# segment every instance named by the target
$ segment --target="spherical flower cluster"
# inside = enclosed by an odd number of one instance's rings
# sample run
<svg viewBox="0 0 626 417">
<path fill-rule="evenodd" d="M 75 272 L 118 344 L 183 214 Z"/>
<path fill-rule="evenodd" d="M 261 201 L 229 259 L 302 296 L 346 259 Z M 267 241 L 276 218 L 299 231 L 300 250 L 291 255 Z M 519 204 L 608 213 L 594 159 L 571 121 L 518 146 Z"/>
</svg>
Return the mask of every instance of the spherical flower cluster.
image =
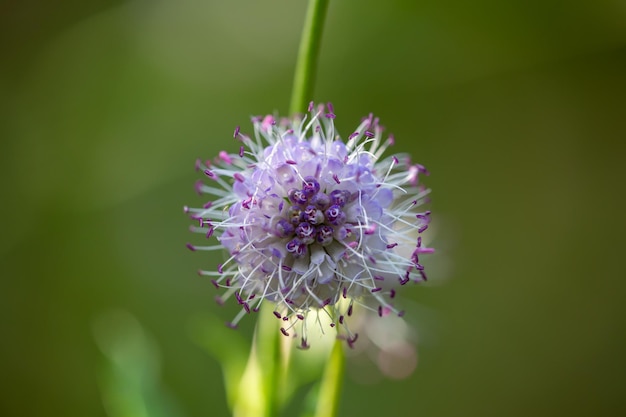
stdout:
<svg viewBox="0 0 626 417">
<path fill-rule="evenodd" d="M 234 137 L 241 142 L 239 153 L 233 154 L 222 151 L 215 160 L 196 163 L 208 178 L 208 183 L 197 182 L 197 192 L 213 196 L 202 208 L 184 208 L 200 224 L 191 230 L 219 240 L 219 244 L 205 246 L 187 245 L 191 250 L 227 250 L 230 256 L 213 270 L 199 271 L 201 275 L 214 277 L 213 284 L 226 292 L 217 298 L 220 303 L 233 296 L 242 309 L 229 325 L 235 327 L 243 316 L 258 310 L 263 299 L 274 304 L 274 316 L 282 322 L 281 332 L 286 336 L 298 336 L 302 348 L 308 347 L 306 321 L 307 314 L 328 314 L 340 337 L 351 346 L 359 335 L 350 331 L 349 320 L 356 305 L 375 311 L 378 315 L 403 314 L 392 304 L 397 288 L 411 281 L 419 282 L 427 279 L 418 257 L 434 250 L 423 245 L 421 234 L 428 228 L 430 212 L 418 212 L 418 208 L 427 200 L 428 191 L 418 183 L 418 175 L 428 173 L 423 166 L 411 163 L 409 156 L 400 154 L 381 158 L 388 146 L 394 144 L 392 135 L 383 140 L 383 129 L 372 115 L 364 119 L 344 144 L 336 132 L 333 123 L 335 115 L 331 104 L 314 106 L 312 102 L 309 107 L 310 120 L 305 115 L 282 120 L 271 116 L 253 117 L 254 134 L 251 138 L 236 128 Z"/>
</svg>

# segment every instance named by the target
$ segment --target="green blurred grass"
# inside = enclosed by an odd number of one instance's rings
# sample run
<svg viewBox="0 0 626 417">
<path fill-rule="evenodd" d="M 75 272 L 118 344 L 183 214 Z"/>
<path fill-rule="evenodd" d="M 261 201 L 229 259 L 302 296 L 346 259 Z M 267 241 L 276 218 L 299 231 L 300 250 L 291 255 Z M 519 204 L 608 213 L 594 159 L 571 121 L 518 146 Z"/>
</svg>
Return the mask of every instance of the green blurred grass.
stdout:
<svg viewBox="0 0 626 417">
<path fill-rule="evenodd" d="M 583 1 L 373 2 L 332 2 L 321 59 L 316 100 L 334 102 L 339 130 L 348 133 L 364 114 L 374 111 L 395 135 L 398 150 L 408 151 L 429 168 L 439 254 L 430 261 L 432 283 L 403 293 L 426 313 L 408 318 L 420 331 L 420 364 L 409 380 L 361 384 L 353 378 L 346 383 L 341 415 L 501 416 L 618 415 L 624 412 L 625 326 L 623 254 L 626 109 L 626 7 L 622 1 Z M 181 206 L 200 203 L 193 191 L 195 157 L 210 158 L 222 147 L 236 148 L 229 138 L 235 125 L 246 126 L 249 115 L 286 110 L 304 3 L 282 0 L 262 2 L 7 2 L 0 16 L 0 138 L 3 232 L 0 241 L 0 307 L 3 332 L 0 415 L 105 416 L 95 375 L 103 359 L 92 337 L 92 321 L 102 313 L 119 307 L 132 313 L 152 336 L 161 350 L 163 382 L 186 416 L 225 415 L 226 409 L 219 366 L 192 342 L 186 327 L 196 313 L 213 312 L 226 321 L 233 311 L 213 306 L 214 288 L 194 272 L 218 261 L 185 251 L 188 223 Z"/>
</svg>

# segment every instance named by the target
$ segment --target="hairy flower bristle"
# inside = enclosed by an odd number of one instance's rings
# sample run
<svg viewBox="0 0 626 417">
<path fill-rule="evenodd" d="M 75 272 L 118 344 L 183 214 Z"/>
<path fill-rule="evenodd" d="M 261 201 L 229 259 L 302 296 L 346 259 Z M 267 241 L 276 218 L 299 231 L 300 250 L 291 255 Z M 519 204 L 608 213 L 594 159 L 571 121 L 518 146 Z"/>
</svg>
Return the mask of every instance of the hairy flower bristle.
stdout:
<svg viewBox="0 0 626 417">
<path fill-rule="evenodd" d="M 335 114 L 332 105 L 309 105 L 310 115 L 278 119 L 272 116 L 253 117 L 254 135 L 248 136 L 236 127 L 234 137 L 242 143 L 238 153 L 221 152 L 214 161 L 197 163 L 197 168 L 206 175 L 208 182 L 196 185 L 197 192 L 213 196 L 202 208 L 184 208 L 199 223 L 191 229 L 219 243 L 206 246 L 187 245 L 193 250 L 227 250 L 230 256 L 213 270 L 202 270 L 199 274 L 212 277 L 212 284 L 225 290 L 219 302 L 234 297 L 242 309 L 229 325 L 234 328 L 244 315 L 257 311 L 263 301 L 274 303 L 274 314 L 282 324 L 280 331 L 288 337 L 301 337 L 301 347 L 308 347 L 305 317 L 311 313 L 328 314 L 340 337 L 352 346 L 358 336 L 350 331 L 349 320 L 355 305 L 362 306 L 380 315 L 403 314 L 392 303 L 398 286 L 426 280 L 424 269 L 419 260 L 422 254 L 432 253 L 433 249 L 423 246 L 420 234 L 428 228 L 430 211 L 416 212 L 425 201 L 428 191 L 418 181 L 419 174 L 429 174 L 422 165 L 412 163 L 407 155 L 382 156 L 389 145 L 393 144 L 393 136 L 383 140 L 383 129 L 370 113 L 344 143 L 334 129 Z"/>
</svg>

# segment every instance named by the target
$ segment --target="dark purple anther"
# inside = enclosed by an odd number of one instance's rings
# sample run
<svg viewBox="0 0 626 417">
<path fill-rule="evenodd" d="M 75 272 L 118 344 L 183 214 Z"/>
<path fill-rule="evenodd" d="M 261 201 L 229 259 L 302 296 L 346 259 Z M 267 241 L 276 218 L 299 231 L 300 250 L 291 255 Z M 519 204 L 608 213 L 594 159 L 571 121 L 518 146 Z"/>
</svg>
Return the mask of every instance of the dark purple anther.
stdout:
<svg viewBox="0 0 626 417">
<path fill-rule="evenodd" d="M 318 192 L 317 194 L 313 195 L 311 199 L 310 198 L 310 203 L 320 210 L 324 210 L 328 208 L 330 205 L 330 197 L 324 193 Z"/>
<path fill-rule="evenodd" d="M 319 192 L 320 188 L 320 184 L 319 183 L 314 177 L 309 176 L 304 178 L 304 180 L 302 184 L 303 188 L 302 190 L 307 197 L 309 198 L 318 192 Z"/>
<path fill-rule="evenodd" d="M 341 207 L 344 207 L 346 203 L 350 202 L 350 192 L 346 190 L 335 190 L 330 193 L 330 198 L 332 206 L 333 205 L 337 205 Z"/>
<path fill-rule="evenodd" d="M 350 136 L 349 134 L 348 140 L 352 140 L 353 139 L 359 135 L 359 132 L 356 132 L 352 133 Z"/>
<path fill-rule="evenodd" d="M 247 314 L 250 314 L 251 310 L 249 304 L 247 302 L 243 302 L 243 306 Z"/>
<path fill-rule="evenodd" d="M 411 261 L 412 261 L 414 265 L 419 263 L 419 253 L 417 249 L 412 253 L 411 257 Z"/>
<path fill-rule="evenodd" d="M 416 164 L 418 171 L 428 176 L 429 175 L 430 175 L 429 171 L 422 165 L 420 164 Z"/>
<path fill-rule="evenodd" d="M 223 272 L 223 266 L 222 264 L 218 264 L 217 266 L 217 270 L 221 275 Z"/>
<path fill-rule="evenodd" d="M 283 318 L 282 317 L 280 313 L 276 311 L 273 311 L 273 314 L 279 319 Z"/>
<path fill-rule="evenodd" d="M 347 289 L 348 291 L 347 287 L 343 287 L 342 291 L 342 295 L 344 299 L 347 298 Z"/>
<path fill-rule="evenodd" d="M 234 175 L 234 179 L 240 182 L 245 182 L 245 179 L 242 174 L 238 173 L 235 173 Z"/>
<path fill-rule="evenodd" d="M 428 228 L 428 224 L 426 224 L 422 225 L 418 230 L 418 233 L 422 233 L 423 232 Z"/>
<path fill-rule="evenodd" d="M 311 100 L 308 106 L 308 112 L 311 112 L 313 110 L 314 106 L 314 102 L 312 101 Z"/>
<path fill-rule="evenodd" d="M 196 250 L 194 246 L 192 244 L 188 243 L 187 242 L 186 246 L 189 250 L 194 251 Z"/>
<path fill-rule="evenodd" d="M 233 137 L 236 139 L 240 132 L 240 126 L 236 126 L 236 128 L 235 128 Z"/>
<path fill-rule="evenodd" d="M 288 193 L 288 197 L 291 202 L 296 205 L 304 205 L 308 202 L 308 198 L 305 193 L 301 190 L 295 189 L 291 189 Z"/>
<path fill-rule="evenodd" d="M 339 323 L 342 324 L 343 324 L 344 320 L 344 316 L 342 315 L 340 315 L 339 318 Z"/>
<path fill-rule="evenodd" d="M 211 170 L 207 169 L 205 171 L 204 169 L 204 174 L 210 178 L 215 178 L 215 175 Z"/>
<path fill-rule="evenodd" d="M 354 348 L 354 343 L 357 341 L 358 337 L 358 333 L 355 333 L 353 336 L 353 337 L 347 339 L 346 341 L 348 345 L 350 348 Z"/>
<path fill-rule="evenodd" d="M 288 321 L 289 319 L 289 317 L 287 316 L 285 316 L 281 319 L 284 321 Z"/>
<path fill-rule="evenodd" d="M 312 205 L 308 205 L 305 209 L 302 216 L 305 221 L 313 225 L 317 225 L 323 223 L 325 218 L 323 212 Z"/>
<path fill-rule="evenodd" d="M 303 320 L 306 318 L 301 314 L 297 314 L 296 316 L 299 320 Z"/>
<path fill-rule="evenodd" d="M 319 227 L 318 226 L 316 236 L 316 240 L 320 245 L 325 246 L 329 245 L 333 240 L 334 229 L 331 226 L 323 225 Z M 343 290 L 346 290 L 345 286 Z"/>
<path fill-rule="evenodd" d="M 225 322 L 226 326 L 232 329 L 237 329 L 237 324 L 230 322 Z"/>
<path fill-rule="evenodd" d="M 368 138 L 374 138 L 374 133 L 369 131 L 365 131 L 364 135 Z"/>
<path fill-rule="evenodd" d="M 374 280 L 383 281 L 384 281 L 384 277 L 379 275 L 375 275 L 373 276 Z"/>
<path fill-rule="evenodd" d="M 301 349 L 305 350 L 310 348 L 310 347 L 307 342 L 306 339 L 302 338 L 301 340 L 300 349 Z"/>
<path fill-rule="evenodd" d="M 282 238 L 291 236 L 294 232 L 294 226 L 288 221 L 284 219 L 280 219 L 277 223 L 275 227 L 275 235 L 278 237 Z"/>
<path fill-rule="evenodd" d="M 370 291 L 373 293 L 379 292 L 383 289 L 380 287 L 375 287 L 377 288 L 374 288 Z"/>
<path fill-rule="evenodd" d="M 354 305 L 350 304 L 347 311 L 347 315 L 350 316 L 352 315 L 353 310 L 353 306 Z"/>
<path fill-rule="evenodd" d="M 333 176 L 332 176 L 334 181 L 338 184 L 342 183 L 341 182 L 339 179 L 338 175 L 337 174 L 333 174 Z"/>
<path fill-rule="evenodd" d="M 398 243 L 392 243 L 394 244 L 390 244 L 386 245 L 386 248 L 389 249 L 396 248 L 394 247 L 398 246 Z"/>
<path fill-rule="evenodd" d="M 300 240 L 302 244 L 307 245 L 311 243 L 315 240 L 315 229 L 312 225 L 307 222 L 302 222 L 296 227 L 295 232 L 297 236 Z"/>
<path fill-rule="evenodd" d="M 382 317 L 383 315 L 383 310 L 382 306 L 378 306 L 378 313 L 379 317 Z"/>
<path fill-rule="evenodd" d="M 281 327 L 280 330 L 283 335 L 288 337 L 289 335 L 289 334 L 286 330 L 285 328 Z"/>
<path fill-rule="evenodd" d="M 390 291 L 390 295 L 389 293 L 390 298 L 394 298 L 396 294 L 395 288 L 394 290 L 393 287 Z"/>
<path fill-rule="evenodd" d="M 324 307 L 330 304 L 331 302 L 331 298 L 328 298 L 324 300 L 321 306 L 322 307 Z"/>
<path fill-rule="evenodd" d="M 239 304 L 243 304 L 244 301 L 243 300 L 240 295 L 240 292 L 238 291 L 236 291 L 235 294 L 236 299 Z"/>
<path fill-rule="evenodd" d="M 285 162 L 290 165 L 297 165 L 297 162 L 293 160 L 286 160 Z"/>
<path fill-rule="evenodd" d="M 211 282 L 215 287 L 217 289 L 219 289 L 219 283 L 214 279 L 212 279 Z"/>
<path fill-rule="evenodd" d="M 242 157 L 244 156 L 244 146 L 240 146 L 239 152 L 239 156 Z"/>
<path fill-rule="evenodd" d="M 296 206 L 291 206 L 287 211 L 287 218 L 289 222 L 293 225 L 297 225 L 301 222 L 302 216 L 302 212 L 300 208 Z"/>
<path fill-rule="evenodd" d="M 423 269 L 418 271 L 420 274 L 423 280 L 423 281 L 427 281 L 427 277 L 426 274 Z"/>
<path fill-rule="evenodd" d="M 327 105 L 328 112 L 333 113 L 334 113 L 334 108 L 332 104 L 333 103 L 328 102 Z"/>
</svg>

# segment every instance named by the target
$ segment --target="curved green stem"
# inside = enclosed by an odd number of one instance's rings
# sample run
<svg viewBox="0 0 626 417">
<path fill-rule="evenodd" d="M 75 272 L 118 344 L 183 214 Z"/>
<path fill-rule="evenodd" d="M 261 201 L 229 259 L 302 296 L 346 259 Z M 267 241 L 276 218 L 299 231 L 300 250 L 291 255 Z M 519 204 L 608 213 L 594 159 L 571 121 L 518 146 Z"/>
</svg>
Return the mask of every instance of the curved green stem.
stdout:
<svg viewBox="0 0 626 417">
<path fill-rule="evenodd" d="M 328 2 L 328 0 L 310 0 L 308 6 L 299 47 L 293 84 L 291 101 L 290 106 L 290 114 L 300 113 L 305 111 L 309 102 L 312 98 L 312 94 L 315 80 L 315 72 L 323 28 Z"/>
<path fill-rule="evenodd" d="M 259 361 L 261 368 L 261 374 L 263 375 L 261 388 L 265 393 L 266 410 L 264 416 L 271 417 L 277 416 L 281 407 L 279 392 L 283 361 L 281 360 L 280 341 L 281 336 L 277 324 L 276 320 L 272 313 L 272 307 L 269 303 L 264 302 L 261 307 L 260 315 L 257 322 L 256 335 L 258 345 Z"/>
<path fill-rule="evenodd" d="M 334 345 L 329 357 L 322 379 L 318 395 L 317 406 L 315 412 L 314 417 L 333 417 L 337 415 L 339 401 L 342 385 L 345 361 L 343 349 L 343 341 L 337 340 Z"/>
</svg>

